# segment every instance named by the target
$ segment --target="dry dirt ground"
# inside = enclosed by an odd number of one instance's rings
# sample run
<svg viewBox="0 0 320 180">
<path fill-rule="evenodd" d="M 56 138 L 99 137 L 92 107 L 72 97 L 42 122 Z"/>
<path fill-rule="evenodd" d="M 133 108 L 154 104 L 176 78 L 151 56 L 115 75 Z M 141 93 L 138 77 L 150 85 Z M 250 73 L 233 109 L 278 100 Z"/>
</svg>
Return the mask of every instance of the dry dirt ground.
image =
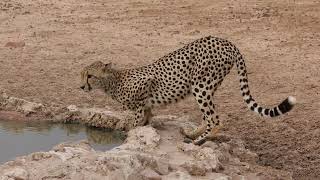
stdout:
<svg viewBox="0 0 320 180">
<path fill-rule="evenodd" d="M 79 90 L 79 72 L 82 67 L 96 60 L 115 63 L 119 67 L 135 67 L 149 63 L 195 39 L 208 35 L 212 35 L 228 39 L 237 45 L 246 59 L 251 91 L 257 101 L 266 106 L 275 105 L 289 95 L 295 96 L 299 103 L 288 115 L 273 119 L 264 119 L 257 116 L 247 109 L 241 98 L 235 69 L 226 79 L 216 95 L 216 102 L 219 112 L 224 120 L 224 133 L 244 139 L 247 147 L 259 155 L 259 164 L 293 172 L 295 179 L 320 179 L 320 59 L 320 4 L 318 0 L 290 0 L 286 1 L 234 0 L 229 1 L 207 0 L 166 0 L 162 1 L 156 0 L 56 0 L 0 0 L 0 89 L 11 95 L 32 101 L 63 106 L 73 104 L 87 107 L 92 106 L 117 105 L 101 92 L 97 91 L 87 94 Z M 160 114 L 191 115 L 195 121 L 199 121 L 200 114 L 194 101 L 193 98 L 154 112 Z"/>
</svg>

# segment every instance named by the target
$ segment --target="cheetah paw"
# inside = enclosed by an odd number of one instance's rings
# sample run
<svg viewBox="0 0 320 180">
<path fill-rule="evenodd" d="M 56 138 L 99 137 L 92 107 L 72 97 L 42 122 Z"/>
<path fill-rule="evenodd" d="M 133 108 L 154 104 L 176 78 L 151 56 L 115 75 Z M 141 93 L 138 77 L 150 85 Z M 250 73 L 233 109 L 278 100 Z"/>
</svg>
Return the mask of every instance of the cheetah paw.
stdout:
<svg viewBox="0 0 320 180">
<path fill-rule="evenodd" d="M 206 138 L 204 138 L 202 139 L 193 141 L 194 144 L 200 146 L 206 142 Z"/>
<path fill-rule="evenodd" d="M 188 144 L 193 143 L 193 140 L 189 138 L 185 137 L 183 141 L 183 142 Z"/>
</svg>

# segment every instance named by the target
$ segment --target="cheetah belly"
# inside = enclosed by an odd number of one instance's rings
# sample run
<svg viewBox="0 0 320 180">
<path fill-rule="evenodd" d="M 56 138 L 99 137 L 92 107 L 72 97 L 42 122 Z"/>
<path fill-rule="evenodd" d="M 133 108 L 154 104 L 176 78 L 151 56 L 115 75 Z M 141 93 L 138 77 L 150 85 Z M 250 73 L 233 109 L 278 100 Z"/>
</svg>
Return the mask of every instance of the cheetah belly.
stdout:
<svg viewBox="0 0 320 180">
<path fill-rule="evenodd" d="M 189 79 L 182 74 L 179 76 L 171 76 L 166 78 L 162 78 L 156 77 L 152 85 L 151 90 L 151 94 L 147 104 L 152 107 L 152 106 L 156 106 L 168 104 L 172 103 L 177 102 L 182 99 L 183 99 L 190 94 L 191 90 L 191 88 L 190 79 Z"/>
</svg>

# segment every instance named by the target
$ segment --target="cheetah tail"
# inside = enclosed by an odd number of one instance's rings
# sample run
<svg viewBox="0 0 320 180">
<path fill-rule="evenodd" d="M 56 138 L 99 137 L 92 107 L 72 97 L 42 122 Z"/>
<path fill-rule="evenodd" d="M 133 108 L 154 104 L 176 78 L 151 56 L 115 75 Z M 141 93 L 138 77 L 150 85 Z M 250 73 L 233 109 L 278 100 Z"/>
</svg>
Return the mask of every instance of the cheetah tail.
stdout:
<svg viewBox="0 0 320 180">
<path fill-rule="evenodd" d="M 237 58 L 236 64 L 239 77 L 241 91 L 243 98 L 247 105 L 249 109 L 261 115 L 261 116 L 270 117 L 275 117 L 285 113 L 289 111 L 293 108 L 296 103 L 296 98 L 290 96 L 278 105 L 272 108 L 264 108 L 258 105 L 252 97 L 248 86 L 248 81 L 246 68 L 244 60 L 241 54 L 239 58 Z"/>
</svg>

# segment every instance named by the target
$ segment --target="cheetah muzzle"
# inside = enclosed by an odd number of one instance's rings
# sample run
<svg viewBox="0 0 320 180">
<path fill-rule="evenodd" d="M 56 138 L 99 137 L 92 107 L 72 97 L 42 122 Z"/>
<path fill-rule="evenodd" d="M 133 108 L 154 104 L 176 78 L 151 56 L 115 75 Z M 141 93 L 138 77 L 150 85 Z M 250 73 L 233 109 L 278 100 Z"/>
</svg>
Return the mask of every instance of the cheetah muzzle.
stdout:
<svg viewBox="0 0 320 180">
<path fill-rule="evenodd" d="M 285 113 L 291 110 L 296 102 L 295 98 L 290 96 L 278 105 L 272 108 L 264 108 L 258 105 L 251 95 L 249 90 L 247 74 L 244 58 L 236 47 L 229 41 L 219 38 L 209 36 L 197 40 L 159 59 L 152 64 L 136 68 L 119 70 L 112 67 L 110 63 L 107 64 L 97 61 L 84 68 L 81 74 L 82 89 L 89 91 L 92 89 L 102 89 L 115 100 L 119 102 L 126 108 L 135 112 L 134 127 L 144 125 L 150 117 L 152 108 L 164 104 L 169 104 L 184 99 L 187 95 L 192 94 L 195 98 L 203 115 L 202 125 L 190 133 L 185 133 L 186 136 L 191 139 L 193 143 L 198 145 L 204 143 L 207 137 L 216 131 L 221 123 L 213 101 L 214 93 L 221 84 L 224 78 L 235 64 L 238 72 L 241 93 L 245 102 L 249 109 L 264 117 L 275 117 Z"/>
</svg>

